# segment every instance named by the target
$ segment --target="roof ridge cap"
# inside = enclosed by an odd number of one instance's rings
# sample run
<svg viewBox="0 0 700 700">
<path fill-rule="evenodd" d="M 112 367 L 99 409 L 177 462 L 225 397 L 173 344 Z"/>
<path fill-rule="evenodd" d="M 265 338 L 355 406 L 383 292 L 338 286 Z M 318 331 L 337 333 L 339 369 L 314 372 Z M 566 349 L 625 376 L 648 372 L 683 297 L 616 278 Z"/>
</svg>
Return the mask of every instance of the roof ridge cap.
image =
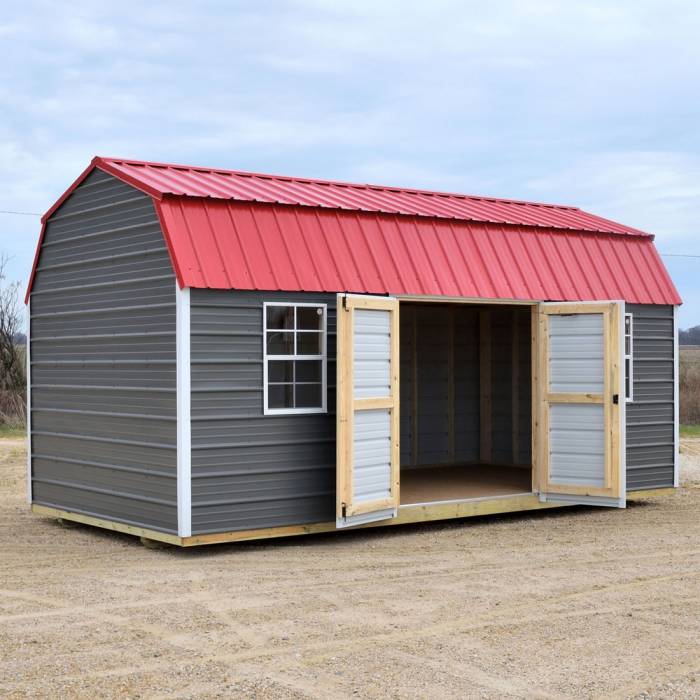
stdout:
<svg viewBox="0 0 700 700">
<path fill-rule="evenodd" d="M 519 206 L 528 206 L 573 211 L 581 211 L 578 206 L 507 198 L 493 196 L 468 194 L 462 193 L 367 183 L 359 183 L 336 180 L 284 175 L 190 165 L 100 156 L 96 156 L 94 160 L 98 160 L 120 164 L 188 171 L 211 173 L 227 176 L 235 176 L 311 184 L 391 192 L 446 198 L 455 198 L 467 200 L 500 203 Z"/>
</svg>

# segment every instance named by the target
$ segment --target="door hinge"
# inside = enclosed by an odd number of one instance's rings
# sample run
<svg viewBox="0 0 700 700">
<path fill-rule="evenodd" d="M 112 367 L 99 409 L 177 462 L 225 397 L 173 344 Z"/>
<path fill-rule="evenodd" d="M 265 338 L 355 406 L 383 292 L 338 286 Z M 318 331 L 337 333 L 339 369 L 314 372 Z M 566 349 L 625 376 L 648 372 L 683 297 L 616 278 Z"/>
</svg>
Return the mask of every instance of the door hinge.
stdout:
<svg viewBox="0 0 700 700">
<path fill-rule="evenodd" d="M 617 405 L 618 403 L 619 405 L 619 394 L 613 394 L 613 404 Z"/>
<path fill-rule="evenodd" d="M 347 505 L 344 503 L 342 503 L 341 506 L 341 510 L 342 518 L 344 518 L 344 520 L 347 516 Z"/>
</svg>

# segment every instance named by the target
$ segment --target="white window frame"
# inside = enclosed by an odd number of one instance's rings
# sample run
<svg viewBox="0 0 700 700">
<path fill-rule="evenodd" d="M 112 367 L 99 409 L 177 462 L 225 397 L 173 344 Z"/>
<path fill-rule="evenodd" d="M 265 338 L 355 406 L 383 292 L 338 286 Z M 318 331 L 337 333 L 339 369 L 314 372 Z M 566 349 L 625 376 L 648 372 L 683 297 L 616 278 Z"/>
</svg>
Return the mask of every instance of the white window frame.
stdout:
<svg viewBox="0 0 700 700">
<path fill-rule="evenodd" d="M 327 414 L 327 303 L 299 302 L 283 302 L 269 301 L 263 303 L 263 381 L 264 385 L 263 410 L 264 415 Z M 268 403 L 268 365 L 270 360 L 290 361 L 301 360 L 321 360 L 321 393 L 322 403 L 321 407 L 287 408 L 269 408 Z M 320 336 L 321 354 L 317 355 L 268 355 L 267 348 L 267 310 L 269 306 L 278 307 L 287 307 L 294 308 L 294 331 L 295 352 L 298 331 L 296 327 L 296 309 L 301 307 L 322 308 L 322 327 L 318 332 Z"/>
<path fill-rule="evenodd" d="M 634 353 L 633 326 L 634 322 L 632 313 L 628 312 L 624 314 L 625 319 L 623 344 L 624 356 L 625 380 L 624 388 L 625 392 L 625 401 L 629 403 L 634 401 L 634 390 L 633 386 L 634 374 Z M 626 331 L 627 319 L 629 319 L 629 353 L 626 352 L 626 340 L 628 335 Z M 629 396 L 626 395 L 627 387 L 629 385 Z"/>
</svg>

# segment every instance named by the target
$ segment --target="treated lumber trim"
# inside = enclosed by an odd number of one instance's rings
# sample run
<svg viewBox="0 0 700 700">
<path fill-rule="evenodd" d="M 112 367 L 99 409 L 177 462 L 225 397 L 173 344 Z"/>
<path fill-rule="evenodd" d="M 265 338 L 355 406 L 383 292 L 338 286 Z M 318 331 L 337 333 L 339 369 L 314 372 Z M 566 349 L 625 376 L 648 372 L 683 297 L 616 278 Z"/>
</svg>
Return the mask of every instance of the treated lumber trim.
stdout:
<svg viewBox="0 0 700 700">
<path fill-rule="evenodd" d="M 540 352 L 539 345 L 539 310 L 537 306 L 532 306 L 530 316 L 531 356 L 531 450 L 532 472 L 532 486 L 533 492 L 539 491 L 541 462 L 538 452 L 542 440 L 539 433 L 540 421 L 539 412 L 540 408 L 539 356 Z"/>
<path fill-rule="evenodd" d="M 592 495 L 620 499 L 623 495 L 620 475 L 621 463 L 620 447 L 621 441 L 620 414 L 620 404 L 613 404 L 613 394 L 621 391 L 619 352 L 621 339 L 620 334 L 620 302 L 615 302 L 601 303 L 563 303 L 542 305 L 540 311 L 540 331 L 542 338 L 540 344 L 540 384 L 544 387 L 541 405 L 541 421 L 540 432 L 542 469 L 540 491 L 545 492 L 576 495 Z M 592 487 L 549 483 L 548 445 L 549 441 L 548 420 L 549 408 L 552 403 L 599 404 L 603 406 L 604 416 L 604 487 Z M 561 393 L 549 391 L 548 368 L 548 317 L 554 315 L 603 314 L 603 340 L 604 386 L 602 394 L 586 393 Z"/>
<path fill-rule="evenodd" d="M 542 306 L 542 311 L 544 314 L 563 315 L 583 314 L 604 313 L 610 310 L 612 306 L 616 306 L 616 304 L 604 303 L 597 303 L 579 302 L 569 303 L 564 302 L 560 303 L 548 303 Z"/>
<path fill-rule="evenodd" d="M 523 494 L 513 496 L 470 500 L 468 501 L 422 505 L 404 505 L 399 508 L 397 517 L 389 519 L 342 529 L 343 531 L 364 529 L 414 523 L 495 515 L 506 513 L 569 507 L 570 504 L 540 502 L 535 494 Z M 255 530 L 195 535 L 182 542 L 184 547 L 221 543 L 331 532 L 338 531 L 334 522 L 318 523 L 270 528 Z"/>
<path fill-rule="evenodd" d="M 197 535 L 181 538 L 174 535 L 45 506 L 35 504 L 30 508 L 35 515 L 66 520 L 185 547 L 302 535 L 333 532 L 340 532 L 334 522 L 327 522 Z M 343 529 L 342 531 L 432 521 L 465 518 L 505 513 L 568 507 L 566 503 L 541 503 L 535 493 L 515 496 L 471 500 L 447 504 L 439 503 L 428 505 L 406 505 L 400 507 L 396 518 Z M 627 494 L 627 501 L 657 497 L 670 496 L 679 489 L 672 487 L 639 491 L 632 491 Z"/>
<path fill-rule="evenodd" d="M 338 463 L 339 473 L 339 490 L 340 501 L 337 508 L 337 517 L 341 517 L 344 504 L 350 503 L 352 496 L 352 476 L 354 413 L 353 409 L 354 379 L 354 347 L 353 342 L 354 320 L 354 306 L 342 303 L 342 323 L 337 324 L 337 333 L 342 329 L 342 336 L 337 345 L 342 354 L 338 358 L 337 365 L 339 373 L 338 378 L 342 390 L 337 392 L 341 420 L 339 434 L 343 436 L 340 458 Z"/>
<path fill-rule="evenodd" d="M 451 304 L 475 304 L 480 305 L 535 306 L 540 302 L 536 300 L 506 299 L 495 299 L 475 297 L 465 297 L 430 295 L 416 295 L 407 294 L 403 295 L 393 295 L 403 302 L 434 303 Z"/>
<path fill-rule="evenodd" d="M 491 314 L 489 310 L 480 310 L 479 315 L 479 357 L 480 379 L 480 459 L 484 462 L 490 462 L 492 457 L 492 425 L 491 421 L 492 405 L 491 348 Z"/>
<path fill-rule="evenodd" d="M 622 374 L 621 359 L 624 364 L 624 358 L 620 356 L 623 351 L 623 332 L 622 325 L 624 320 L 619 303 L 614 303 L 610 305 L 609 318 L 609 343 L 610 359 L 609 363 L 610 379 L 610 388 L 604 399 L 609 403 L 610 419 L 610 439 L 611 457 L 610 461 L 611 475 L 611 487 L 615 496 L 619 498 L 623 497 L 626 487 L 621 480 L 622 457 L 621 450 L 622 440 L 621 429 L 622 417 L 626 408 L 624 389 L 622 385 Z M 618 404 L 613 403 L 613 394 L 618 394 Z"/>
<path fill-rule="evenodd" d="M 604 394 L 582 393 L 546 393 L 546 401 L 549 403 L 564 403 L 585 404 L 583 403 L 602 404 L 604 401 Z"/>
<path fill-rule="evenodd" d="M 519 316 L 518 311 L 514 310 L 512 314 L 511 341 L 511 440 L 512 460 L 513 464 L 517 464 L 519 459 L 520 405 L 519 407 L 520 389 L 519 344 L 519 326 L 518 328 Z"/>
<path fill-rule="evenodd" d="M 184 545 L 184 539 L 179 536 L 141 527 L 113 521 L 105 519 L 37 504 L 33 504 L 31 508 L 32 512 L 37 515 L 75 522 L 123 533 L 180 546 Z"/>
<path fill-rule="evenodd" d="M 548 356 L 549 351 L 548 332 L 548 317 L 540 306 L 538 322 L 538 346 L 537 350 L 538 366 L 538 407 L 539 425 L 537 447 L 538 455 L 539 489 L 540 493 L 545 492 L 549 479 L 549 457 L 548 453 L 549 433 L 549 405 L 546 399 L 549 389 Z"/>
<path fill-rule="evenodd" d="M 399 301 L 394 297 L 378 298 L 338 294 L 337 339 L 338 354 L 337 361 L 336 475 L 336 516 L 340 519 L 350 516 L 398 506 L 400 481 L 400 428 L 399 417 L 400 391 L 399 378 L 400 340 Z M 390 496 L 385 504 L 384 499 L 371 502 L 354 503 L 354 464 L 353 449 L 355 412 L 374 409 L 390 410 Z M 389 395 L 366 398 L 355 398 L 354 378 L 354 357 L 355 311 L 359 308 L 390 313 L 390 378 Z"/>
<path fill-rule="evenodd" d="M 398 301 L 394 300 L 391 311 L 391 357 L 390 361 L 391 383 L 390 412 L 391 428 L 391 491 L 393 503 L 397 508 L 400 501 L 400 464 L 401 460 L 400 453 L 400 305 Z"/>
<path fill-rule="evenodd" d="M 380 397 L 376 398 L 370 398 L 354 399 L 353 404 L 354 411 L 364 410 L 381 409 L 393 409 L 394 405 L 394 400 L 390 397 Z"/>
<path fill-rule="evenodd" d="M 347 516 L 359 515 L 389 509 L 397 506 L 393 495 L 387 498 L 372 500 L 374 501 L 363 501 L 356 504 L 352 503 L 348 504 L 346 511 Z"/>
<path fill-rule="evenodd" d="M 386 300 L 374 297 L 375 298 L 365 298 L 361 296 L 351 295 L 347 295 L 346 298 L 348 307 L 356 309 L 388 310 L 388 305 L 396 303 L 395 298 L 387 297 Z"/>
</svg>

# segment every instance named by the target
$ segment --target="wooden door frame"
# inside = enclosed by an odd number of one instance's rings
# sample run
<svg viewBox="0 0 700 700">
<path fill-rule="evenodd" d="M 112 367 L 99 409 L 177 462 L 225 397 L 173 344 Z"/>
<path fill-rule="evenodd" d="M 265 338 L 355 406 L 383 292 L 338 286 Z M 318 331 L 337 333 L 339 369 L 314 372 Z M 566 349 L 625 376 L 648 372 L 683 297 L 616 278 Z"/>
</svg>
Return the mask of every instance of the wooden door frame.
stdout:
<svg viewBox="0 0 700 700">
<path fill-rule="evenodd" d="M 624 316 L 624 302 L 615 301 L 593 302 L 560 302 L 540 303 L 533 311 L 533 319 L 537 319 L 536 330 L 533 334 L 533 370 L 538 374 L 536 407 L 537 423 L 536 430 L 533 434 L 533 443 L 537 441 L 538 480 L 533 482 L 533 488 L 542 493 L 618 498 L 624 497 L 624 486 L 621 482 L 621 473 L 623 465 L 622 447 L 624 438 L 622 423 L 624 416 L 623 369 L 620 365 L 621 329 L 621 320 Z M 604 487 L 590 487 L 570 485 L 549 485 L 548 429 L 549 404 L 554 403 L 595 403 L 604 407 L 605 452 L 606 456 Z M 570 395 L 558 392 L 555 397 L 549 392 L 548 351 L 548 316 L 558 314 L 577 314 L 603 313 L 604 385 L 602 394 L 587 394 L 583 392 Z M 611 396 L 618 393 L 618 402 L 614 403 Z"/>
<path fill-rule="evenodd" d="M 348 293 L 338 297 L 337 320 L 337 346 L 336 352 L 337 372 L 337 423 L 345 425 L 345 429 L 337 431 L 336 440 L 336 517 L 350 517 L 399 506 L 400 500 L 400 392 L 399 375 L 400 303 L 396 297 L 379 298 L 375 296 Z M 391 440 L 391 452 L 390 497 L 382 500 L 365 501 L 355 505 L 353 498 L 353 447 L 354 415 L 357 410 L 386 409 L 390 410 Z M 391 314 L 390 367 L 391 397 L 354 398 L 354 335 L 355 327 L 354 314 L 356 309 L 365 309 L 387 311 Z M 348 321 L 343 323 L 338 321 L 340 313 L 349 314 Z"/>
</svg>

